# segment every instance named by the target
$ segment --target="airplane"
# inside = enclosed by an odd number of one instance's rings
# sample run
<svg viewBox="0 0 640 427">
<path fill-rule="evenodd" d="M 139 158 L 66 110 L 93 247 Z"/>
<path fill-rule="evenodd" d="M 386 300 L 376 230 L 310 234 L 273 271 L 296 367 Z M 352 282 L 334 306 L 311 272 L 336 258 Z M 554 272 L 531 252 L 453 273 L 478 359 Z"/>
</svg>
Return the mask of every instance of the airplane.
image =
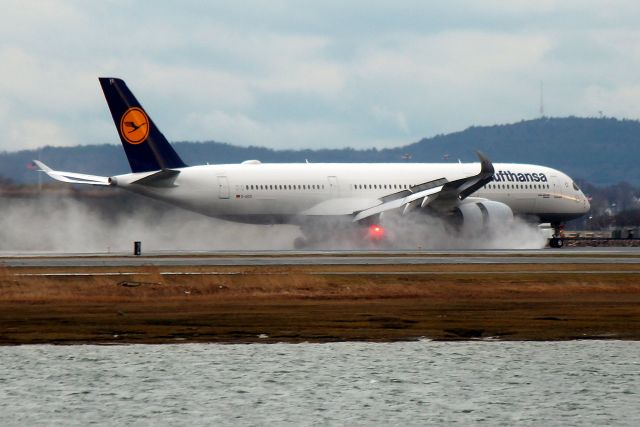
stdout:
<svg viewBox="0 0 640 427">
<path fill-rule="evenodd" d="M 452 230 L 474 230 L 478 232 L 492 226 L 507 226 L 516 215 L 531 218 L 541 223 L 549 223 L 554 230 L 548 244 L 556 249 L 564 246 L 560 228 L 564 222 L 584 215 L 590 208 L 589 201 L 571 178 L 562 172 L 545 166 L 510 163 L 494 163 L 478 151 L 479 163 L 318 163 L 264 164 L 257 160 L 248 160 L 238 164 L 220 164 L 187 166 L 182 160 L 123 81 L 118 78 L 103 77 L 99 80 L 131 169 L 131 173 L 107 177 L 54 170 L 38 160 L 33 160 L 40 170 L 56 180 L 69 183 L 117 187 L 212 217 L 236 222 L 259 224 L 292 224 L 299 225 L 304 236 L 293 242 L 298 249 L 321 241 L 328 234 L 338 234 L 357 229 L 356 235 L 375 241 L 385 237 L 384 217 L 390 215 L 401 218 L 409 213 L 431 215 L 446 219 Z"/>
</svg>

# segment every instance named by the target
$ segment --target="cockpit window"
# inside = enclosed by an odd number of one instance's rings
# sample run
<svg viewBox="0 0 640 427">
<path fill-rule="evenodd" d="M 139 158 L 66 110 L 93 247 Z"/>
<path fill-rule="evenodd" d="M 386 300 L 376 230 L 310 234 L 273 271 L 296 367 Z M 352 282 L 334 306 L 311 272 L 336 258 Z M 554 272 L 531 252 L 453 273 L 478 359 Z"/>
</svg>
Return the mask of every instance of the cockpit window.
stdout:
<svg viewBox="0 0 640 427">
<path fill-rule="evenodd" d="M 573 187 L 575 191 L 580 191 L 580 190 L 576 183 L 574 182 L 572 182 Z"/>
</svg>

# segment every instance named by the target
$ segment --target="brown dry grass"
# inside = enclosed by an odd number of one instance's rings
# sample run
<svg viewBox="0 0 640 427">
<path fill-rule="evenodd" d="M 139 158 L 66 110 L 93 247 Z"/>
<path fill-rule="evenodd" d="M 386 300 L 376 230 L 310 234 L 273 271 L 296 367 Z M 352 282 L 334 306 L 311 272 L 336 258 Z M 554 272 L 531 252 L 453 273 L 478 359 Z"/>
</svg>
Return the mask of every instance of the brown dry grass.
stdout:
<svg viewBox="0 0 640 427">
<path fill-rule="evenodd" d="M 255 267 L 231 274 L 163 275 L 157 267 L 140 267 L 132 274 L 109 276 L 98 275 L 82 276 L 24 276 L 25 270 L 14 271 L 5 267 L 0 268 L 0 302 L 35 304 L 49 302 L 63 302 L 69 304 L 83 304 L 89 302 L 104 302 L 141 303 L 161 300 L 168 301 L 200 299 L 210 301 L 236 299 L 276 298 L 285 299 L 373 299 L 418 298 L 467 300 L 477 298 L 509 299 L 514 297 L 543 298 L 585 294 L 621 293 L 636 294 L 640 291 L 640 284 L 635 275 L 616 275 L 603 270 L 602 274 L 529 274 L 497 274 L 493 264 L 479 275 L 457 275 L 446 269 L 436 274 L 404 274 L 395 267 L 386 268 L 395 274 L 383 275 L 370 274 L 376 271 L 385 271 L 379 267 L 362 269 L 362 274 L 322 274 L 317 267 Z M 56 273 L 51 271 L 36 271 L 36 273 Z M 122 286 L 123 282 L 137 286 Z M 200 273 L 211 273 L 204 269 Z"/>
<path fill-rule="evenodd" d="M 0 268 L 0 343 L 59 342 L 142 342 L 217 341 L 229 342 L 272 341 L 388 340 L 411 339 L 422 336 L 443 339 L 496 336 L 506 339 L 561 339 L 595 337 L 640 339 L 640 274 L 620 274 L 619 271 L 637 271 L 636 265 L 588 265 L 588 270 L 602 273 L 580 274 L 581 265 L 507 265 L 334 266 L 174 268 L 170 271 L 192 271 L 234 274 L 163 275 L 157 267 L 126 269 L 130 274 L 114 276 L 23 276 L 27 273 L 59 273 L 56 269 Z M 120 272 L 118 268 L 99 268 L 91 271 Z M 122 286 L 121 282 L 138 283 L 136 287 Z M 571 271 L 567 274 L 554 274 L 553 271 Z M 477 272 L 473 274 L 455 274 L 461 271 Z M 417 270 L 430 274 L 408 274 Z M 503 274 L 508 271 L 522 271 L 515 274 Z M 267 334 L 269 338 L 259 338 L 259 334 Z M 393 274 L 370 274 L 377 271 Z"/>
</svg>

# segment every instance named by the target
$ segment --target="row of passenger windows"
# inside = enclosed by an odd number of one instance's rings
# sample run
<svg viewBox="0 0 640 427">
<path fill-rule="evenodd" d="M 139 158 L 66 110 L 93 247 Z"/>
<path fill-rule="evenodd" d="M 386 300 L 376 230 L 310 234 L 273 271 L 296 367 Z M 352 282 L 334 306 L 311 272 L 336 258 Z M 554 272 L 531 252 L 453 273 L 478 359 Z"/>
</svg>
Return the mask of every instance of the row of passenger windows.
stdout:
<svg viewBox="0 0 640 427">
<path fill-rule="evenodd" d="M 247 185 L 246 188 L 248 190 L 316 190 L 325 189 L 325 184 L 278 184 L 276 185 Z"/>
<path fill-rule="evenodd" d="M 276 185 L 246 185 L 246 190 L 322 190 L 326 189 L 324 184 L 278 184 Z M 395 190 L 408 189 L 411 185 L 403 184 L 355 184 L 352 188 L 361 190 L 370 189 L 378 189 Z"/>
<path fill-rule="evenodd" d="M 548 189 L 550 184 L 487 184 L 482 188 L 489 189 Z"/>
<path fill-rule="evenodd" d="M 276 185 L 247 185 L 245 189 L 249 190 L 325 190 L 325 184 L 278 184 Z M 548 189 L 550 184 L 487 184 L 482 188 L 489 189 Z M 359 190 L 375 189 L 390 190 L 401 190 L 410 188 L 412 186 L 408 184 L 354 184 L 352 188 Z"/>
<path fill-rule="evenodd" d="M 353 188 L 357 190 L 376 189 L 401 190 L 404 189 L 408 189 L 412 185 L 402 184 L 353 184 Z"/>
</svg>

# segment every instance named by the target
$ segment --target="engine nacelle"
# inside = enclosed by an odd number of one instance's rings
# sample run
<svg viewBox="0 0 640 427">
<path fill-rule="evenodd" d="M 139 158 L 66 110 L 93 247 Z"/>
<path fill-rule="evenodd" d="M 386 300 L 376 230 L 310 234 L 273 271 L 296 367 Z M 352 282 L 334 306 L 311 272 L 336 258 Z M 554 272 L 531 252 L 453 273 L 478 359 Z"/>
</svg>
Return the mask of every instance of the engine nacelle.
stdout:
<svg viewBox="0 0 640 427">
<path fill-rule="evenodd" d="M 514 218 L 513 213 L 510 207 L 503 203 L 486 200 L 488 201 L 468 202 L 462 204 L 455 209 L 453 215 L 454 224 L 464 233 L 469 233 L 478 234 L 510 226 Z"/>
</svg>

